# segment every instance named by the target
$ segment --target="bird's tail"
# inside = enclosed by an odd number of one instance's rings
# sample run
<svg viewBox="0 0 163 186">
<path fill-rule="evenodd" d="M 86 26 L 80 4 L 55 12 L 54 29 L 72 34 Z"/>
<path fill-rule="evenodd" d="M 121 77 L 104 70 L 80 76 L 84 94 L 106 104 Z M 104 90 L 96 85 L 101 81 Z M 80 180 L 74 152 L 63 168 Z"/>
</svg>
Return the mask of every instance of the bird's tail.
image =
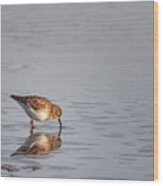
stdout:
<svg viewBox="0 0 163 186">
<path fill-rule="evenodd" d="M 15 100 L 19 102 L 21 102 L 22 98 L 21 96 L 13 95 L 10 96 L 10 97 Z"/>
</svg>

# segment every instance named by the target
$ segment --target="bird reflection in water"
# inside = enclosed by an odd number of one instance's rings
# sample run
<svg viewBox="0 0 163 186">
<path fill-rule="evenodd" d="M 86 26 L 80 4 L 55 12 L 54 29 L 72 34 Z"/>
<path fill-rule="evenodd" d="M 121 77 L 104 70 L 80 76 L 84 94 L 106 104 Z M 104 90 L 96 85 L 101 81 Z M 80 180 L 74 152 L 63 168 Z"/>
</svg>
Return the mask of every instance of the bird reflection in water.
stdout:
<svg viewBox="0 0 163 186">
<path fill-rule="evenodd" d="M 33 133 L 33 131 L 32 130 L 32 134 L 28 137 L 27 138 L 22 146 L 15 151 L 11 156 L 27 154 L 38 155 L 46 155 L 50 153 L 52 151 L 56 150 L 60 148 L 62 144 L 61 135 L 62 131 L 62 127 L 60 127 L 58 132 L 56 133 L 49 133 L 39 132 Z"/>
</svg>

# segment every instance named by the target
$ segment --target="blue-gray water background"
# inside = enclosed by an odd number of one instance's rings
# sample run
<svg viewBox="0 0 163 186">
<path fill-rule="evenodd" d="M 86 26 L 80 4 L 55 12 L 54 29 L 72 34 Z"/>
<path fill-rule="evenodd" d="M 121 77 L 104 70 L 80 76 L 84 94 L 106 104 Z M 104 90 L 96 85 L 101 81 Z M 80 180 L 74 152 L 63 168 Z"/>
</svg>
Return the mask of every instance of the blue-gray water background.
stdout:
<svg viewBox="0 0 163 186">
<path fill-rule="evenodd" d="M 2 170 L 2 176 L 69 178 L 121 179 L 152 180 L 153 176 L 153 43 L 153 2 L 132 2 L 130 3 L 104 3 L 84 4 L 26 5 L 2 6 L 2 163 L 21 166 L 32 165 L 41 167 L 41 169 L 34 171 L 27 169 L 23 169 L 19 172 L 11 173 Z M 29 119 L 24 112 L 9 96 L 14 93 L 21 95 L 37 95 L 44 96 L 63 107 L 62 121 L 64 126 L 62 136 L 63 143 L 60 149 L 46 156 L 36 157 L 31 156 L 9 157 L 24 141 L 28 135 L 29 127 Z M 49 132 L 58 132 L 58 122 L 50 122 L 37 123 L 36 131 Z"/>
</svg>

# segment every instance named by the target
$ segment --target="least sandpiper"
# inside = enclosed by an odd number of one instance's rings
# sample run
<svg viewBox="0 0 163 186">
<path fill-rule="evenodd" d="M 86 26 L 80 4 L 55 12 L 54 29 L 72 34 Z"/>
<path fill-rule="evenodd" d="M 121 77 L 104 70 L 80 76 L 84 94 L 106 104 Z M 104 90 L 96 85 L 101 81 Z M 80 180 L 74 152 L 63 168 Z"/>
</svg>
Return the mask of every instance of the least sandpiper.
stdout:
<svg viewBox="0 0 163 186">
<path fill-rule="evenodd" d="M 52 120 L 58 120 L 59 123 L 61 128 L 62 128 L 62 124 L 61 119 L 62 111 L 61 107 L 57 105 L 52 103 L 52 102 L 47 99 L 43 97 L 37 96 L 23 96 L 11 95 L 11 99 L 12 98 L 17 101 L 20 106 L 24 109 L 27 114 L 31 119 L 30 123 L 31 125 L 30 133 L 32 134 L 35 127 L 33 120 L 39 121 Z"/>
</svg>

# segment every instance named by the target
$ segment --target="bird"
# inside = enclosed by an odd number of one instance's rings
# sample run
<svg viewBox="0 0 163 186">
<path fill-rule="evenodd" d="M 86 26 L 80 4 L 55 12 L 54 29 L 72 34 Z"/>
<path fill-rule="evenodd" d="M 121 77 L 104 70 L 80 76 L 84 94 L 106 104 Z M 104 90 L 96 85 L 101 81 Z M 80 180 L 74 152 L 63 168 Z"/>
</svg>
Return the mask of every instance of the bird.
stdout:
<svg viewBox="0 0 163 186">
<path fill-rule="evenodd" d="M 31 120 L 30 121 L 31 128 L 30 129 L 30 133 L 33 134 L 33 130 L 35 127 L 34 120 L 37 121 L 54 120 L 58 120 L 61 129 L 62 127 L 61 117 L 62 115 L 62 110 L 60 106 L 52 103 L 52 102 L 44 97 L 36 96 L 32 95 L 28 96 L 25 96 L 11 95 L 11 98 L 15 100 L 24 110 L 28 116 L 29 116 Z"/>
</svg>

